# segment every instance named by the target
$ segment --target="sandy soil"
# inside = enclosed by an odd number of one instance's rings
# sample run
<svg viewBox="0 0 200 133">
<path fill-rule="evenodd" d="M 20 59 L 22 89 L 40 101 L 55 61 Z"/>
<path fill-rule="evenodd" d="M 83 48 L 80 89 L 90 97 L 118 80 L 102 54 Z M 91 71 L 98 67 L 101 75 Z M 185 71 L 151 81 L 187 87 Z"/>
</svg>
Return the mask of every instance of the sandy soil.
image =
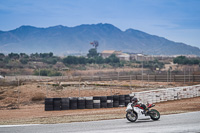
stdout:
<svg viewBox="0 0 200 133">
<path fill-rule="evenodd" d="M 125 107 L 112 108 L 94 109 L 73 110 L 59 111 L 44 111 L 44 105 L 42 104 L 33 104 L 35 105 L 19 107 L 21 108 L 20 109 L 10 110 L 0 110 L 0 124 L 40 124 L 61 123 L 65 123 L 81 121 L 92 121 L 97 120 L 114 119 L 125 118 Z M 200 111 L 200 97 L 196 97 L 196 98 L 185 99 L 160 103 L 159 104 L 158 102 L 154 108 L 158 110 L 161 114 L 162 115 L 178 113 L 197 111 Z"/>
</svg>

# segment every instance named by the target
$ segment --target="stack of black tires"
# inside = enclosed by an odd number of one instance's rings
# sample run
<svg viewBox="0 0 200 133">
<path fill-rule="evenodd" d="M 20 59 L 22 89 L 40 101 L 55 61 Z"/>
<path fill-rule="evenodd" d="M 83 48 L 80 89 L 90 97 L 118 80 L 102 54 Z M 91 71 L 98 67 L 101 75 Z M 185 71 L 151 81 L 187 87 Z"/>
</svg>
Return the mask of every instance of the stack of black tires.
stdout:
<svg viewBox="0 0 200 133">
<path fill-rule="evenodd" d="M 79 97 L 77 103 L 78 110 L 79 109 L 85 109 L 86 108 L 85 99 L 84 97 Z"/>
<path fill-rule="evenodd" d="M 113 107 L 119 107 L 119 95 L 114 95 L 113 98 Z"/>
<path fill-rule="evenodd" d="M 45 111 L 50 111 L 54 110 L 53 105 L 54 105 L 53 102 L 53 98 L 46 98 L 45 101 Z"/>
<path fill-rule="evenodd" d="M 60 98 L 46 98 L 45 101 L 45 111 L 60 110 L 66 110 L 73 109 L 71 110 L 80 109 L 91 109 L 96 108 L 94 109 L 101 108 L 105 108 L 122 107 L 127 106 L 130 101 L 131 97 L 128 95 L 114 95 L 112 96 L 104 96 L 86 97 L 80 97 Z"/>
<path fill-rule="evenodd" d="M 107 96 L 101 96 L 100 99 L 101 108 L 107 108 Z"/>
<path fill-rule="evenodd" d="M 99 97 L 93 97 L 93 108 L 100 108 L 101 106 L 101 98 Z"/>
<path fill-rule="evenodd" d="M 70 99 L 68 98 L 61 98 L 61 110 L 69 110 L 70 108 Z"/>
<path fill-rule="evenodd" d="M 85 100 L 85 108 L 88 109 L 93 109 L 93 97 L 86 97 Z"/>
<path fill-rule="evenodd" d="M 78 103 L 78 98 L 76 97 L 70 97 L 70 109 L 77 109 L 78 108 L 77 105 L 78 107 L 77 101 Z"/>
<path fill-rule="evenodd" d="M 131 98 L 130 95 L 125 95 L 125 106 L 126 106 L 131 102 Z"/>
<path fill-rule="evenodd" d="M 107 108 L 113 108 L 113 96 L 107 96 Z"/>
<path fill-rule="evenodd" d="M 119 95 L 119 105 L 120 107 L 124 107 L 125 105 L 125 95 Z"/>
<path fill-rule="evenodd" d="M 61 110 L 61 98 L 53 98 L 53 106 L 54 110 Z"/>
</svg>

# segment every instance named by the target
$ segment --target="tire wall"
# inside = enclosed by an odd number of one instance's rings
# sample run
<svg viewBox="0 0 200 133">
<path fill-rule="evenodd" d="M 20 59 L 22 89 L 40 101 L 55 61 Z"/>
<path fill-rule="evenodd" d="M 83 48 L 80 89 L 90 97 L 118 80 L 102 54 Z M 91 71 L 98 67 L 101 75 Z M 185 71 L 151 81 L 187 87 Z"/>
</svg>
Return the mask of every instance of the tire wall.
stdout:
<svg viewBox="0 0 200 133">
<path fill-rule="evenodd" d="M 130 102 L 133 97 L 137 97 L 141 102 L 145 104 L 148 103 L 157 103 L 166 101 L 182 99 L 187 98 L 191 98 L 200 96 L 200 85 L 195 85 L 193 86 L 179 87 L 163 89 L 160 89 L 148 91 L 138 92 L 134 92 L 128 95 L 121 95 L 105 96 L 85 97 L 79 97 L 59 98 L 45 98 L 45 111 L 62 110 L 85 109 L 109 108 L 118 107 L 122 107 L 126 106 Z"/>
</svg>

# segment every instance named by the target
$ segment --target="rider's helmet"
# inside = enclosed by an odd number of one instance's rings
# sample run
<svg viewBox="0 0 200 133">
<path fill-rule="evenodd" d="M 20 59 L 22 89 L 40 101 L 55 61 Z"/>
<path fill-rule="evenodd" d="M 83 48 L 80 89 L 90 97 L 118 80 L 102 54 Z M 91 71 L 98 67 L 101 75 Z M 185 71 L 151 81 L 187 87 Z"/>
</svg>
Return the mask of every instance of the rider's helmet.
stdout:
<svg viewBox="0 0 200 133">
<path fill-rule="evenodd" d="M 136 98 L 132 98 L 131 102 L 132 100 L 132 103 L 134 103 L 138 102 L 138 99 Z"/>
</svg>

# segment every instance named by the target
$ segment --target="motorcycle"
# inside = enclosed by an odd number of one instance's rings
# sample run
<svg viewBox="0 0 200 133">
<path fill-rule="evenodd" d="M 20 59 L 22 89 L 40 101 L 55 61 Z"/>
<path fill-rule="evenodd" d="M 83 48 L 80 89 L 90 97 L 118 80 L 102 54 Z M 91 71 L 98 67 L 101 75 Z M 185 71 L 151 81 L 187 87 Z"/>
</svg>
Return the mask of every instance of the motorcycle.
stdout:
<svg viewBox="0 0 200 133">
<path fill-rule="evenodd" d="M 160 113 L 155 109 L 149 109 L 155 106 L 155 104 L 147 104 L 146 107 L 147 105 L 147 109 L 144 113 L 144 107 L 139 105 L 132 106 L 134 105 L 131 103 L 130 102 L 127 106 L 126 111 L 127 112 L 126 115 L 127 120 L 131 121 L 129 122 L 134 122 L 138 119 L 151 119 L 155 121 L 155 120 L 159 120 L 160 116 Z"/>
</svg>

